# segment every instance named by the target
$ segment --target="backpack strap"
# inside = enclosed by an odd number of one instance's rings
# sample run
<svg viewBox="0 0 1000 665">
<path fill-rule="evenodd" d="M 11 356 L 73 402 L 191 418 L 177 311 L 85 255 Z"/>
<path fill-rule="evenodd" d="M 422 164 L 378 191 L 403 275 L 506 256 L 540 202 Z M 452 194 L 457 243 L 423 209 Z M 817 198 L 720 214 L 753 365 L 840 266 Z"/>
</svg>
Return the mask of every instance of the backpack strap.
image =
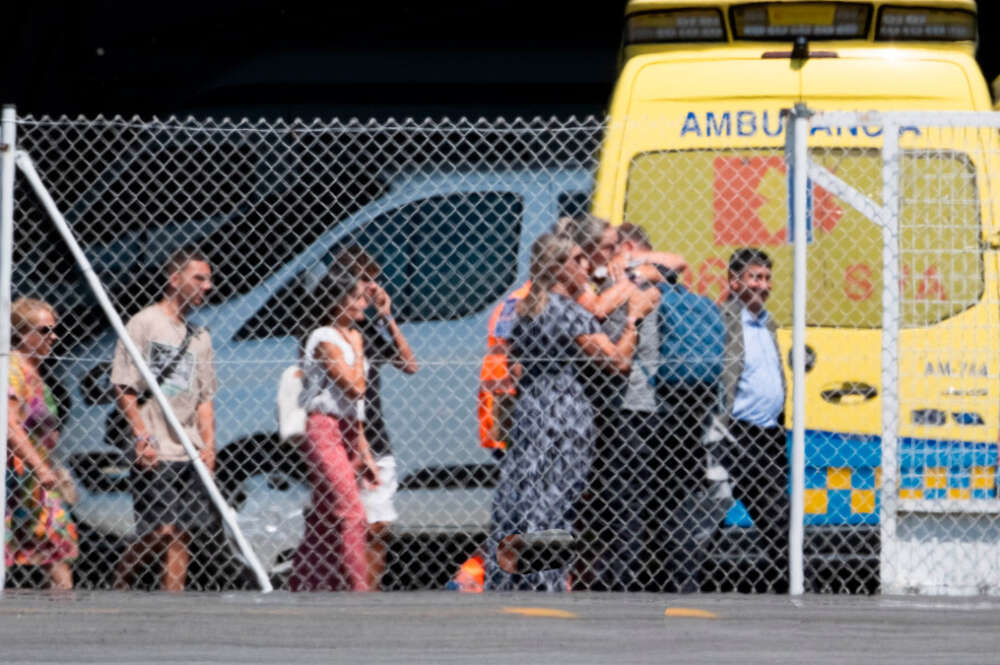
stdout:
<svg viewBox="0 0 1000 665">
<path fill-rule="evenodd" d="M 156 377 L 156 384 L 159 385 L 170 376 L 177 366 L 180 360 L 186 352 L 194 336 L 198 333 L 199 329 L 185 319 L 185 335 L 180 346 L 177 351 L 158 373 Z M 140 407 L 152 397 L 152 389 L 148 387 L 144 391 L 137 396 L 137 402 Z"/>
</svg>

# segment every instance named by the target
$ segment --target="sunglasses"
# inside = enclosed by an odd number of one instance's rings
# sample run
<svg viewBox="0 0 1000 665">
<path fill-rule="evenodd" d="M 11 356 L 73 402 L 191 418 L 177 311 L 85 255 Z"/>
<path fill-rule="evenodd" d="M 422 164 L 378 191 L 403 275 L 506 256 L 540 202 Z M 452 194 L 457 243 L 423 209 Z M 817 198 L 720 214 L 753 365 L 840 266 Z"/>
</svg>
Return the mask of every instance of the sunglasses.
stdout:
<svg viewBox="0 0 1000 665">
<path fill-rule="evenodd" d="M 32 330 L 43 336 L 48 336 L 54 334 L 56 331 L 56 326 L 36 326 Z"/>
</svg>

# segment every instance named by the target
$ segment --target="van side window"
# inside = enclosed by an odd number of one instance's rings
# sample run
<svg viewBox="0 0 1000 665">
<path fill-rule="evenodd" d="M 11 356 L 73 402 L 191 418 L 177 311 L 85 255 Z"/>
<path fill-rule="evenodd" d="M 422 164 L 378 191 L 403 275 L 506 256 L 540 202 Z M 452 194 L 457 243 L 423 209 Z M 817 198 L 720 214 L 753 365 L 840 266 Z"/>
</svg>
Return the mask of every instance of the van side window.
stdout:
<svg viewBox="0 0 1000 665">
<path fill-rule="evenodd" d="M 344 246 L 359 244 L 382 265 L 382 283 L 393 299 L 395 315 L 399 321 L 434 321 L 458 319 L 481 311 L 508 292 L 516 279 L 518 250 L 523 214 L 523 201 L 518 194 L 503 192 L 472 192 L 431 197 L 401 207 L 373 219 L 361 229 L 331 246 L 326 256 L 333 258 Z M 304 270 L 276 292 L 238 331 L 233 340 L 261 339 L 297 334 L 314 301 L 307 284 L 308 275 Z"/>
<path fill-rule="evenodd" d="M 590 208 L 591 197 L 589 192 L 563 192 L 558 195 L 559 217 L 573 217 L 588 212 Z"/>
<path fill-rule="evenodd" d="M 379 258 L 387 280 L 387 287 L 394 300 L 398 318 L 409 321 L 455 320 L 479 312 L 505 294 L 516 280 L 518 248 L 523 214 L 523 200 L 515 193 L 475 192 L 432 197 L 409 206 L 389 228 L 379 229 L 378 219 L 372 230 L 382 243 L 369 244 L 372 238 L 359 238 L 359 243 Z"/>
</svg>

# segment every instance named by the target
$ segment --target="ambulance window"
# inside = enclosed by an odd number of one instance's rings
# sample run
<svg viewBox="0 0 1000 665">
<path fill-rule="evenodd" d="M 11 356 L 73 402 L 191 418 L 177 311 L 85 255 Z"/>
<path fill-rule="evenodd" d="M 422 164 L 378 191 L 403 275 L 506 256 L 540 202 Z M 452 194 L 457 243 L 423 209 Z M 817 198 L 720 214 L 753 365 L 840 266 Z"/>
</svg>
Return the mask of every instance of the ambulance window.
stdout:
<svg viewBox="0 0 1000 665">
<path fill-rule="evenodd" d="M 766 250 L 774 262 L 774 284 L 768 308 L 781 325 L 790 325 L 792 297 L 792 247 L 788 241 L 788 174 L 781 150 L 762 149 L 751 151 L 664 151 L 639 154 L 631 162 L 625 204 L 625 218 L 646 228 L 656 247 L 685 255 L 690 266 L 685 278 L 691 289 L 715 299 L 725 294 L 727 259 L 734 249 L 746 245 Z M 951 151 L 908 151 L 903 162 L 900 248 L 902 299 L 900 307 L 903 327 L 926 326 L 950 317 L 978 303 L 983 291 L 983 258 L 980 246 L 980 214 L 974 167 L 966 155 Z M 811 194 L 813 240 L 808 250 L 808 287 L 807 324 L 875 329 L 881 326 L 881 278 L 882 244 L 880 228 L 844 201 L 815 185 Z M 811 156 L 875 202 L 881 199 L 881 160 L 878 151 L 866 149 L 815 149 Z"/>
<path fill-rule="evenodd" d="M 390 214 L 375 219 L 351 239 L 375 257 L 382 267 L 384 283 L 392 298 L 397 317 L 405 321 L 454 320 L 479 312 L 509 291 L 516 277 L 518 248 L 523 214 L 523 201 L 518 194 L 504 192 L 474 192 L 431 197 L 404 207 Z"/>
</svg>

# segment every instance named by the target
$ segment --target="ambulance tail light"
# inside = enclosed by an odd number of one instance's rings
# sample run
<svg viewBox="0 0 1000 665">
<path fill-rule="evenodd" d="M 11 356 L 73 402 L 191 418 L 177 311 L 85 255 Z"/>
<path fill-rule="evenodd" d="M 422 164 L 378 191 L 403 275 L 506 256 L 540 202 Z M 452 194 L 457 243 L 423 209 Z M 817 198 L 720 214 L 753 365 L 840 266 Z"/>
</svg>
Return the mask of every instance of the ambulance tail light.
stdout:
<svg viewBox="0 0 1000 665">
<path fill-rule="evenodd" d="M 876 41 L 974 41 L 976 37 L 976 15 L 968 10 L 922 8 L 883 7 L 879 14 L 876 33 Z"/>
<path fill-rule="evenodd" d="M 625 45 L 636 44 L 692 42 L 725 42 L 726 36 L 721 11 L 709 8 L 643 12 L 627 16 L 624 34 Z"/>
<path fill-rule="evenodd" d="M 790 41 L 797 37 L 832 40 L 863 39 L 867 37 L 872 10 L 869 4 L 826 2 L 794 2 L 790 3 L 758 3 L 730 8 L 733 33 L 735 39 L 763 41 Z"/>
</svg>

